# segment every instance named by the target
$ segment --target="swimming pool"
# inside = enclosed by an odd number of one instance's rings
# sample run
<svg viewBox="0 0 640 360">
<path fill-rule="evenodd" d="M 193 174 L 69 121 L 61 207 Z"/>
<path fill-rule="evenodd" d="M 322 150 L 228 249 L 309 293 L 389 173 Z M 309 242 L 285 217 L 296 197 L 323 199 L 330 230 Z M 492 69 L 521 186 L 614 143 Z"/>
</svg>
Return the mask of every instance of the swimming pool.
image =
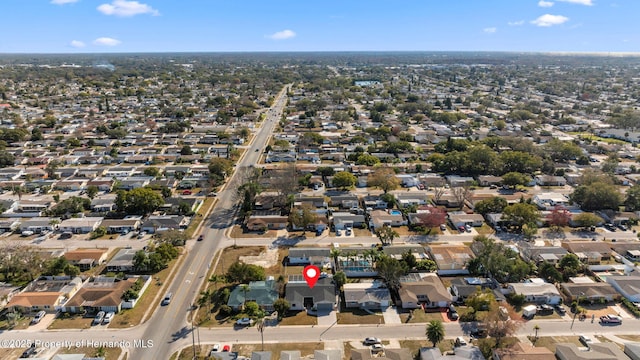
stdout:
<svg viewBox="0 0 640 360">
<path fill-rule="evenodd" d="M 402 213 L 401 211 L 397 210 L 389 210 L 389 214 L 394 215 L 401 215 Z"/>
</svg>

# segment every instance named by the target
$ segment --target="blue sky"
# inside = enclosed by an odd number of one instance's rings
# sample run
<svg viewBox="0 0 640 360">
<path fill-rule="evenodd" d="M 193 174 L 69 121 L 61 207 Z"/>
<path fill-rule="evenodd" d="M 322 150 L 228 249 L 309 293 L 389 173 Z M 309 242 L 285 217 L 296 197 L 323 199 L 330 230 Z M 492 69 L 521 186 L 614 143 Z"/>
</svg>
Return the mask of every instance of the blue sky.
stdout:
<svg viewBox="0 0 640 360">
<path fill-rule="evenodd" d="M 138 0 L 2 0 L 5 10 L 3 21 L 5 33 L 0 39 L 0 53 L 73 53 L 118 52 L 265 51 L 500 51 L 587 52 L 640 52 L 640 27 L 636 24 L 640 9 L 640 0 L 338 0 Z"/>
</svg>

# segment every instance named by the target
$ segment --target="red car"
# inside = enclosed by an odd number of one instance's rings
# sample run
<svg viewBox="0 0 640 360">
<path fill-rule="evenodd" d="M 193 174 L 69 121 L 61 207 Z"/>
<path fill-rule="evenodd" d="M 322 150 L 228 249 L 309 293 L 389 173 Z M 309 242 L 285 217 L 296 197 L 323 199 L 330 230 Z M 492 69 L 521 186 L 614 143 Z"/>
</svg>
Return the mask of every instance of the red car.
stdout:
<svg viewBox="0 0 640 360">
<path fill-rule="evenodd" d="M 185 190 L 181 193 L 184 195 L 192 195 L 192 191 L 188 190 Z"/>
<path fill-rule="evenodd" d="M 231 348 L 230 345 L 224 345 L 222 351 L 223 352 L 230 352 Z"/>
</svg>

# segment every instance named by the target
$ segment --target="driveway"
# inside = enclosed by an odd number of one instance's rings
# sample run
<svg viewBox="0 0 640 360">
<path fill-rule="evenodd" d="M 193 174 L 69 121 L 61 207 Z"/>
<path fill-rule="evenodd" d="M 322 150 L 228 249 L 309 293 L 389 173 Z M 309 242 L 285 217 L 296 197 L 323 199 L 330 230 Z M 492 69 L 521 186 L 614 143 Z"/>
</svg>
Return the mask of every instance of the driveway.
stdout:
<svg viewBox="0 0 640 360">
<path fill-rule="evenodd" d="M 334 310 L 329 313 L 322 313 L 318 314 L 317 318 L 318 326 L 321 327 L 329 327 L 333 325 L 337 322 L 337 315 L 335 310 Z"/>
<path fill-rule="evenodd" d="M 400 324 L 402 323 L 398 312 L 396 307 L 394 307 L 388 306 L 383 313 L 384 323 L 387 324 Z"/>
</svg>

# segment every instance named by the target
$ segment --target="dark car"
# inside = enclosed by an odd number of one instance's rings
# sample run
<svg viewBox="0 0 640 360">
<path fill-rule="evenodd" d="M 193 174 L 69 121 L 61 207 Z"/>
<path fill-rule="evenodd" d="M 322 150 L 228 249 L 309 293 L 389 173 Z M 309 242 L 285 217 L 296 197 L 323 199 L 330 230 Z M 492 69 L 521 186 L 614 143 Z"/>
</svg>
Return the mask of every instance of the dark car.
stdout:
<svg viewBox="0 0 640 360">
<path fill-rule="evenodd" d="M 563 315 L 567 314 L 565 308 L 561 305 L 559 304 L 555 306 L 555 310 L 556 310 L 558 314 Z"/>
<path fill-rule="evenodd" d="M 198 236 L 197 241 L 201 241 L 205 238 L 204 237 L 202 234 Z"/>
<path fill-rule="evenodd" d="M 36 354 L 37 352 L 37 350 L 34 342 L 30 347 L 25 350 L 24 351 L 20 357 L 21 358 L 29 358 Z"/>
</svg>

